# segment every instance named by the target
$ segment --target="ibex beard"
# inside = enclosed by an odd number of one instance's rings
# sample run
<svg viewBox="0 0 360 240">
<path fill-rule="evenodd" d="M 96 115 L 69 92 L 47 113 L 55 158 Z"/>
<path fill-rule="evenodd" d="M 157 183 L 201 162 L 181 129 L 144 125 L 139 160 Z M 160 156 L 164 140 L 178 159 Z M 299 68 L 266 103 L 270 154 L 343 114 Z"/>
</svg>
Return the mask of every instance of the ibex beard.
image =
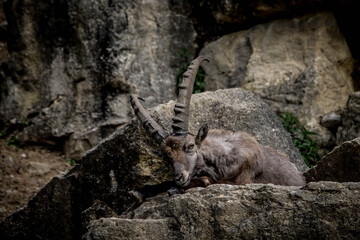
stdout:
<svg viewBox="0 0 360 240">
<path fill-rule="evenodd" d="M 207 124 L 200 128 L 196 136 L 188 132 L 188 124 L 190 103 L 193 85 L 195 80 L 196 73 L 202 61 L 207 60 L 203 57 L 199 57 L 192 61 L 187 70 L 183 75 L 183 81 L 179 88 L 179 93 L 178 100 L 174 108 L 175 115 L 172 119 L 173 122 L 172 127 L 173 131 L 170 135 L 156 122 L 142 106 L 139 100 L 140 98 L 135 95 L 131 95 L 131 103 L 135 113 L 148 132 L 161 147 L 164 157 L 173 164 L 174 172 L 174 181 L 176 185 L 182 188 L 189 188 L 199 186 L 205 186 L 216 183 L 240 184 L 255 183 L 271 183 L 281 185 L 304 185 L 305 183 L 303 176 L 289 160 L 286 155 L 272 148 L 260 144 L 251 136 L 245 132 L 233 132 L 221 130 L 209 130 Z"/>
</svg>

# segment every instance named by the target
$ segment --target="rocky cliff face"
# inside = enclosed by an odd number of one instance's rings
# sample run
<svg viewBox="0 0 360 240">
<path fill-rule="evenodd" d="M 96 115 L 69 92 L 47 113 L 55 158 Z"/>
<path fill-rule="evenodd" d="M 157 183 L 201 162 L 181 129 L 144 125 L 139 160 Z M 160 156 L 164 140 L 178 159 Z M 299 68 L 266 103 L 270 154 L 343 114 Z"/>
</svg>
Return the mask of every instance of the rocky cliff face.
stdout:
<svg viewBox="0 0 360 240">
<path fill-rule="evenodd" d="M 178 69 L 180 64 L 178 56 L 183 48 L 187 48 L 190 53 L 194 50 L 196 33 L 189 19 L 185 16 L 172 11 L 167 1 L 83 1 L 56 1 L 52 3 L 41 3 L 37 1 L 14 1 L 6 2 L 5 8 L 9 24 L 9 48 L 10 56 L 1 69 L 1 80 L 4 84 L 1 88 L 0 116 L 3 121 L 26 125 L 25 131 L 18 137 L 23 141 L 44 141 L 56 138 L 70 138 L 69 146 L 75 145 L 83 151 L 79 154 L 76 148 L 69 149 L 69 154 L 81 156 L 85 150 L 97 144 L 99 140 L 108 134 L 108 129 L 112 129 L 130 120 L 131 115 L 128 102 L 128 92 L 137 93 L 146 99 L 149 107 L 175 98 Z M 89 147 L 81 146 L 88 143 Z"/>
<path fill-rule="evenodd" d="M 354 16 L 355 1 L 326 1 L 320 0 L 298 1 L 256 1 L 248 2 L 228 1 L 169 1 L 163 0 L 145 1 L 55 1 L 50 3 L 34 1 L 7 0 L 4 6 L 8 22 L 9 56 L 0 69 L 0 111 L 1 125 L 18 124 L 25 129 L 17 137 L 23 141 L 47 142 L 64 146 L 67 156 L 80 159 L 82 154 L 131 118 L 131 113 L 127 99 L 128 93 L 137 93 L 146 99 L 149 107 L 176 98 L 176 77 L 183 60 L 178 57 L 184 47 L 191 54 L 197 53 L 204 47 L 202 53 L 210 54 L 212 62 L 207 69 L 207 89 L 212 89 L 243 86 L 257 93 L 276 110 L 281 109 L 299 113 L 306 123 L 318 132 L 323 145 L 330 145 L 335 142 L 330 132 L 318 126 L 319 116 L 345 104 L 348 94 L 353 91 L 353 85 L 358 86 L 358 67 L 352 68 L 352 56 L 358 58 L 357 38 L 349 27 Z M 338 27 L 338 23 L 350 46 L 351 54 Z M 215 55 L 210 51 L 218 51 Z"/>
<path fill-rule="evenodd" d="M 211 90 L 222 88 L 242 87 L 256 93 L 269 104 L 274 111 L 280 112 L 289 111 L 294 113 L 313 131 L 319 133 L 322 137 L 318 139 L 323 146 L 328 146 L 334 144 L 328 142 L 331 138 L 331 132 L 320 126 L 319 118 L 327 113 L 345 107 L 349 95 L 354 91 L 352 78 L 353 66 L 353 59 L 345 40 L 339 30 L 334 16 L 328 12 L 296 18 L 276 21 L 266 24 L 261 24 L 247 30 L 226 35 L 215 41 L 210 43 L 203 48 L 200 53 L 209 57 L 210 63 L 203 67 L 207 75 L 205 81 L 207 82 L 206 89 Z"/>
</svg>

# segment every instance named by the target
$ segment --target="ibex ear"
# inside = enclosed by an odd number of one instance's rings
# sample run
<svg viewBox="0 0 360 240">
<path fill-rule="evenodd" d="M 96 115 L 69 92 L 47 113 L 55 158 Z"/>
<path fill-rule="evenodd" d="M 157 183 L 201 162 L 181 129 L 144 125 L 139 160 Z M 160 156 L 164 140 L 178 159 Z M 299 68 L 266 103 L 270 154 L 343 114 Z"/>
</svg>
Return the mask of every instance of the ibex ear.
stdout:
<svg viewBox="0 0 360 240">
<path fill-rule="evenodd" d="M 200 128 L 197 135 L 195 139 L 195 142 L 198 147 L 200 147 L 202 142 L 206 137 L 208 132 L 208 125 L 206 124 Z"/>
</svg>

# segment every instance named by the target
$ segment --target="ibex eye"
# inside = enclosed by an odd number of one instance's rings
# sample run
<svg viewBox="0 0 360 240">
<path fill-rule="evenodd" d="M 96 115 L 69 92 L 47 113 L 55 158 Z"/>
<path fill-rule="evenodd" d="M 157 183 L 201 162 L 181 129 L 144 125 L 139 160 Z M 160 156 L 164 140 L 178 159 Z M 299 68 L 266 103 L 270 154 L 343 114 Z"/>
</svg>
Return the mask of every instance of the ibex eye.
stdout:
<svg viewBox="0 0 360 240">
<path fill-rule="evenodd" d="M 187 150 L 193 150 L 194 148 L 194 144 L 190 144 L 187 148 Z"/>
</svg>

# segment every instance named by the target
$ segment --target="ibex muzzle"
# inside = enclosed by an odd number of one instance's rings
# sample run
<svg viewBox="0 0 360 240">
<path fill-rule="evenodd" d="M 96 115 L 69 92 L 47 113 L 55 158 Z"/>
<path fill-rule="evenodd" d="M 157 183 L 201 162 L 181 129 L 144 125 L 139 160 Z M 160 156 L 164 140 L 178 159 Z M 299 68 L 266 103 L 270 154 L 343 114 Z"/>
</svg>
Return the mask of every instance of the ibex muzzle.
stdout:
<svg viewBox="0 0 360 240">
<path fill-rule="evenodd" d="M 192 61 L 187 70 L 183 75 L 183 81 L 179 87 L 179 96 L 174 108 L 175 115 L 172 119 L 172 127 L 173 131 L 170 135 L 159 125 L 156 122 L 143 107 L 136 95 L 131 95 L 131 103 L 135 113 L 145 128 L 156 142 L 160 145 L 164 156 L 172 163 L 174 170 L 174 179 L 177 185 L 181 187 L 187 187 L 195 179 L 206 179 L 205 185 L 216 183 L 242 184 L 253 183 L 270 183 L 282 185 L 304 185 L 304 179 L 302 175 L 289 160 L 286 155 L 268 147 L 260 145 L 255 139 L 245 132 L 232 132 L 220 130 L 209 130 L 206 125 L 200 128 L 196 136 L 189 133 L 188 131 L 189 109 L 193 86 L 198 68 L 203 61 L 208 60 L 203 57 L 199 57 Z"/>
</svg>

